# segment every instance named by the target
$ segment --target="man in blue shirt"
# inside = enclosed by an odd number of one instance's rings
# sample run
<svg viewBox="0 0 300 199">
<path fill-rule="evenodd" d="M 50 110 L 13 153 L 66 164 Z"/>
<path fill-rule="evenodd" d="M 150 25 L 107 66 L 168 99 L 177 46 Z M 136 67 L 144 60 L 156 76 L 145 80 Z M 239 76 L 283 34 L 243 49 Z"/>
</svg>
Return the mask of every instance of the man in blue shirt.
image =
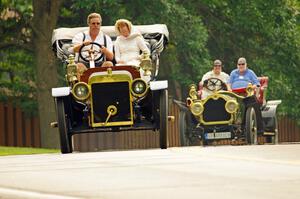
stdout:
<svg viewBox="0 0 300 199">
<path fill-rule="evenodd" d="M 252 84 L 254 89 L 260 85 L 259 81 L 256 75 L 252 70 L 247 68 L 247 66 L 246 59 L 242 57 L 238 59 L 237 68 L 231 72 L 230 77 L 228 83 L 228 90 L 230 90 L 240 88 L 246 88 L 250 82 Z"/>
<path fill-rule="evenodd" d="M 238 59 L 237 65 L 237 69 L 233 70 L 230 75 L 227 87 L 228 87 L 228 91 L 232 91 L 232 89 L 242 88 L 246 88 L 250 82 L 255 90 L 257 87 L 261 86 L 260 85 L 259 81 L 256 75 L 252 70 L 247 68 L 246 58 L 242 57 Z M 262 116 L 260 105 L 257 100 L 255 95 L 248 97 L 246 97 L 243 101 L 246 107 L 253 107 L 255 111 L 257 120 L 257 133 L 263 133 L 264 131 Z"/>
</svg>

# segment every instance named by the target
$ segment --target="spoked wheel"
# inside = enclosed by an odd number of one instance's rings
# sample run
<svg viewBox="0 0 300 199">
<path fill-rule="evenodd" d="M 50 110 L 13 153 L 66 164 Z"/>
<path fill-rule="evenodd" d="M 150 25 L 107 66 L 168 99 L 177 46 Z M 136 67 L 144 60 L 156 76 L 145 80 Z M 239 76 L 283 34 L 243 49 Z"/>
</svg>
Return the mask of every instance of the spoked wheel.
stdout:
<svg viewBox="0 0 300 199">
<path fill-rule="evenodd" d="M 249 107 L 246 112 L 246 116 L 245 127 L 246 140 L 248 144 L 257 144 L 257 123 L 256 114 L 254 108 L 250 107 Z"/>
<path fill-rule="evenodd" d="M 60 138 L 60 141 L 61 151 L 63 154 L 68 153 L 72 153 L 73 150 L 72 145 L 72 141 L 71 136 L 69 133 L 69 129 L 66 116 L 64 102 L 63 98 L 56 98 L 57 114 L 58 122 L 58 126 Z"/>
<path fill-rule="evenodd" d="M 166 149 L 167 147 L 167 140 L 168 124 L 167 126 L 168 120 L 168 92 L 167 90 L 164 90 L 160 91 L 160 102 L 159 106 L 160 124 L 160 131 L 159 129 L 160 135 L 160 148 L 162 149 Z"/>
</svg>

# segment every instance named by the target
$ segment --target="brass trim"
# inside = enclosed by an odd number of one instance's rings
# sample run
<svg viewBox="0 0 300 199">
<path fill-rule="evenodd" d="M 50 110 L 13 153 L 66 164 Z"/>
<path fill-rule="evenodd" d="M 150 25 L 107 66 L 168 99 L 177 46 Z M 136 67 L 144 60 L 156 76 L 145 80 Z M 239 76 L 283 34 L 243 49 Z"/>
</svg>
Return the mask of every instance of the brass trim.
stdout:
<svg viewBox="0 0 300 199">
<path fill-rule="evenodd" d="M 250 82 L 246 88 L 247 97 L 254 95 L 254 91 L 253 86 Z"/>
<path fill-rule="evenodd" d="M 204 111 L 204 107 L 202 103 L 199 101 L 195 101 L 197 102 L 192 102 L 190 106 L 190 109 L 193 115 L 198 116 L 200 116 L 203 112 Z M 194 110 L 193 107 L 197 104 L 199 104 L 201 108 L 201 111 L 200 112 L 196 114 L 193 110 Z"/>
<path fill-rule="evenodd" d="M 141 78 L 137 78 L 132 81 L 130 86 L 130 90 L 133 96 L 138 97 L 142 97 L 146 94 L 149 89 L 149 85 Z M 140 94 L 136 94 L 133 89 L 133 86 L 136 81 L 143 81 L 146 87 L 145 91 L 144 92 Z"/>
<path fill-rule="evenodd" d="M 229 120 L 219 121 L 207 122 L 203 120 L 203 114 L 202 114 L 198 117 L 201 124 L 207 125 L 211 125 L 228 124 L 232 124 L 234 121 L 235 116 L 238 110 L 237 108 L 235 113 L 229 113 L 226 109 L 226 107 L 224 107 L 226 111 L 230 114 L 230 118 Z M 209 96 L 203 100 L 202 101 L 203 109 L 204 107 L 206 102 L 211 99 L 216 100 L 220 98 L 224 99 L 226 102 L 227 104 L 227 101 L 235 99 L 230 96 L 224 95 L 222 90 L 222 94 L 221 92 L 217 92 Z M 227 92 L 226 90 L 225 92 Z M 204 112 L 204 109 L 203 110 Z"/>
<path fill-rule="evenodd" d="M 190 98 L 194 100 L 198 98 L 197 91 L 197 89 L 195 88 L 197 88 L 195 84 L 191 84 L 189 87 L 189 96 L 192 97 Z"/>
<path fill-rule="evenodd" d="M 109 105 L 111 106 L 108 106 L 107 111 L 107 113 L 112 115 L 112 116 L 116 114 L 117 112 L 117 107 L 113 105 Z"/>
<path fill-rule="evenodd" d="M 133 97 L 131 93 L 131 84 L 132 80 L 131 77 L 125 74 L 111 74 L 113 75 L 106 74 L 108 75 L 103 75 L 93 76 L 89 78 L 89 85 L 91 85 L 95 83 L 105 83 L 124 82 L 128 82 L 129 88 L 128 93 L 129 91 L 130 110 L 130 114 L 131 116 L 129 121 L 110 122 L 104 123 L 106 122 L 94 122 L 94 114 L 93 116 L 94 109 L 92 103 L 93 105 L 94 101 L 92 95 L 91 96 L 91 126 L 94 127 L 103 127 L 118 126 L 129 125 L 133 125 L 133 116 L 134 118 L 133 112 L 133 108 L 132 104 L 133 100 Z"/>
<path fill-rule="evenodd" d="M 229 99 L 231 100 L 226 101 L 225 106 L 226 111 L 231 114 L 237 112 L 237 111 L 239 107 L 239 105 L 236 100 Z M 228 104 L 230 103 L 234 103 L 236 107 L 235 108 L 233 111 L 228 110 Z"/>
<path fill-rule="evenodd" d="M 74 96 L 76 100 L 80 101 L 84 101 L 88 99 L 90 97 L 91 93 L 91 89 L 89 85 L 84 82 L 77 82 L 73 87 L 71 91 L 72 95 Z M 83 85 L 87 87 L 88 91 L 88 93 L 86 97 L 81 97 L 81 98 L 76 95 L 75 88 L 79 87 L 77 86 L 79 85 Z"/>
<path fill-rule="evenodd" d="M 122 126 L 129 125 L 127 126 L 133 125 L 133 121 L 125 121 L 121 122 L 109 122 L 105 123 L 105 122 L 96 123 L 92 122 L 92 127 L 105 127 L 118 126 Z"/>
</svg>

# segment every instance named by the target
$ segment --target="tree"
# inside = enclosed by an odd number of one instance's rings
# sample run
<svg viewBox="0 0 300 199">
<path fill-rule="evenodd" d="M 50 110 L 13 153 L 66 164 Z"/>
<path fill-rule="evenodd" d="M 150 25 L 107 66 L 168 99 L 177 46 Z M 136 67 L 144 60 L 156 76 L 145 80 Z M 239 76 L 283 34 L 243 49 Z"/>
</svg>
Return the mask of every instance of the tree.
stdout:
<svg viewBox="0 0 300 199">
<path fill-rule="evenodd" d="M 62 0 L 33 0 L 33 19 L 32 24 L 33 32 L 32 36 L 34 44 L 35 60 L 36 69 L 37 73 L 37 91 L 38 107 L 40 119 L 40 123 L 42 147 L 52 148 L 54 147 L 58 147 L 58 134 L 56 130 L 50 128 L 50 122 L 56 121 L 55 108 L 51 94 L 51 88 L 56 87 L 58 82 L 57 64 L 55 63 L 55 59 L 51 49 L 51 39 L 53 30 L 56 26 L 57 19 L 59 14 L 59 10 Z"/>
<path fill-rule="evenodd" d="M 1 101 L 8 101 L 12 102 L 16 105 L 21 106 L 26 113 L 35 113 L 37 105 L 36 100 L 35 79 L 33 63 L 33 51 L 31 47 L 31 29 L 29 23 L 32 17 L 32 6 L 30 1 L 19 1 L 11 0 L 3 1 L 1 0 L 0 7 L 0 38 L 1 42 L 0 47 L 0 97 Z"/>
</svg>

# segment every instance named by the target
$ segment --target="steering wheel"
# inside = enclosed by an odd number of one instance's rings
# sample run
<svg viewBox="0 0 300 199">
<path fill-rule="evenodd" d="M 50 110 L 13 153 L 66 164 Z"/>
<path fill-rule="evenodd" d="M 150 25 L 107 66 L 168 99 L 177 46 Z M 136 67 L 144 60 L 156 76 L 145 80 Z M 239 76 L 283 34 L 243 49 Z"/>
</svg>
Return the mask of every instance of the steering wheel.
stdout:
<svg viewBox="0 0 300 199">
<path fill-rule="evenodd" d="M 86 62 L 94 61 L 96 62 L 103 58 L 103 53 L 101 51 L 102 46 L 99 44 L 94 42 L 90 42 L 92 43 L 86 45 L 84 44 L 80 47 L 79 52 L 79 54 L 80 58 Z"/>
<path fill-rule="evenodd" d="M 205 79 L 203 86 L 205 88 L 209 90 L 210 91 L 216 91 L 223 90 L 227 90 L 226 84 L 220 79 L 218 78 L 210 78 L 206 80 Z"/>
</svg>

